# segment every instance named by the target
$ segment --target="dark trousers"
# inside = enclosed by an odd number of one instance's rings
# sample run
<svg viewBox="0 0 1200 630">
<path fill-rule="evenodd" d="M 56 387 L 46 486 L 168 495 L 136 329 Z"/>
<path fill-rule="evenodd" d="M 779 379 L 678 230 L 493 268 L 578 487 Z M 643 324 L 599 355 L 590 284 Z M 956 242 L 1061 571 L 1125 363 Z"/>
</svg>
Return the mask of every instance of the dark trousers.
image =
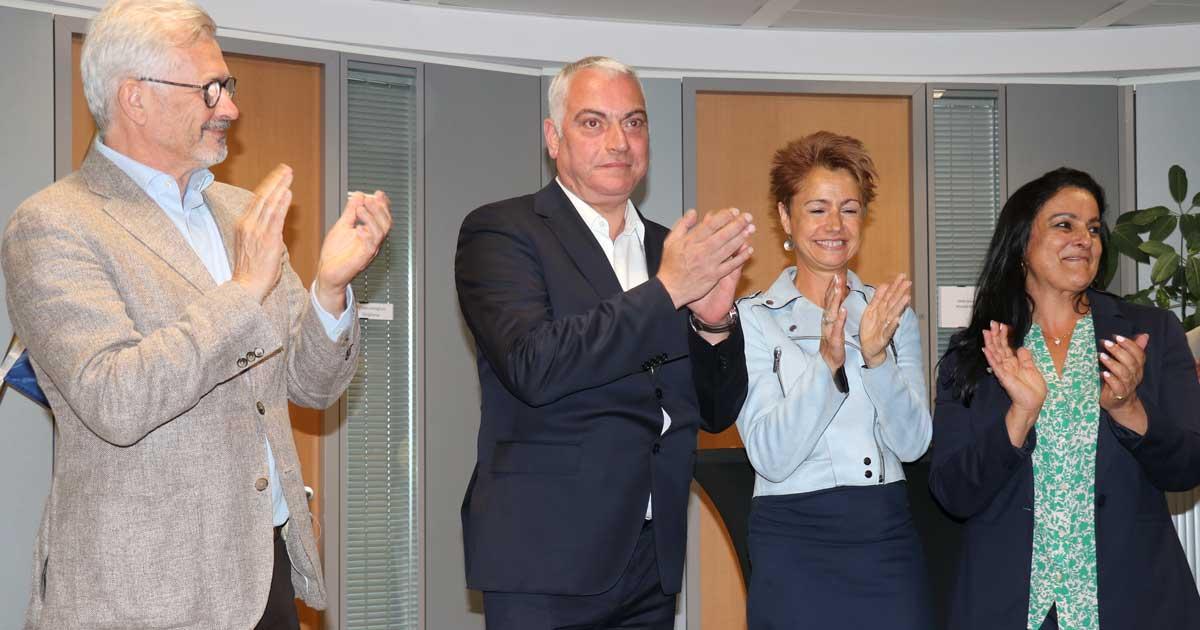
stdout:
<svg viewBox="0 0 1200 630">
<path fill-rule="evenodd" d="M 602 594 L 583 596 L 555 595 L 487 591 L 483 593 L 486 630 L 669 630 L 673 629 L 676 596 L 663 593 L 657 562 L 652 521 L 647 521 L 643 527 L 628 567 L 612 588 Z"/>
<path fill-rule="evenodd" d="M 274 557 L 272 579 L 265 611 L 254 630 L 299 630 L 299 623 L 295 601 L 295 593 L 291 581 L 291 564 L 282 532 L 283 526 L 274 527 Z"/>
</svg>

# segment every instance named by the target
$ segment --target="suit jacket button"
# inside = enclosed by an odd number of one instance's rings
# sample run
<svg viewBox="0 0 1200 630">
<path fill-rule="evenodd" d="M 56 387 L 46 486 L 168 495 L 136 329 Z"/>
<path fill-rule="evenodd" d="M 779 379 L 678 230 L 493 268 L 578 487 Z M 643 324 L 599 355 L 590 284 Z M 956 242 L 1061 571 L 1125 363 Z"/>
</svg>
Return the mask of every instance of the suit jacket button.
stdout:
<svg viewBox="0 0 1200 630">
<path fill-rule="evenodd" d="M 257 357 L 254 352 L 251 351 L 246 353 L 246 357 L 245 357 L 248 361 L 252 361 L 256 359 Z"/>
<path fill-rule="evenodd" d="M 257 400 L 256 404 L 256 408 L 260 415 L 265 415 L 266 410 L 263 402 Z"/>
<path fill-rule="evenodd" d="M 352 345 L 347 346 L 344 359 L 348 361 L 351 356 L 353 347 L 353 343 Z"/>
<path fill-rule="evenodd" d="M 263 348 L 259 347 L 254 349 L 253 353 L 256 358 L 260 358 L 264 356 L 265 352 Z"/>
<path fill-rule="evenodd" d="M 269 484 L 268 479 L 264 477 L 259 477 L 255 482 L 254 486 L 257 491 L 261 492 L 265 490 Z"/>
<path fill-rule="evenodd" d="M 239 368 L 243 368 L 247 367 L 248 363 L 247 359 L 243 357 L 237 359 L 236 363 Z"/>
<path fill-rule="evenodd" d="M 868 470 L 864 472 L 864 476 L 869 479 L 873 477 L 873 472 L 870 470 Z"/>
<path fill-rule="evenodd" d="M 656 388 L 655 391 L 655 395 L 656 399 L 661 400 L 663 397 L 663 392 L 661 388 Z"/>
<path fill-rule="evenodd" d="M 653 454 L 657 454 L 660 452 L 661 448 L 661 444 L 657 443 L 655 443 L 652 448 L 652 450 Z"/>
</svg>

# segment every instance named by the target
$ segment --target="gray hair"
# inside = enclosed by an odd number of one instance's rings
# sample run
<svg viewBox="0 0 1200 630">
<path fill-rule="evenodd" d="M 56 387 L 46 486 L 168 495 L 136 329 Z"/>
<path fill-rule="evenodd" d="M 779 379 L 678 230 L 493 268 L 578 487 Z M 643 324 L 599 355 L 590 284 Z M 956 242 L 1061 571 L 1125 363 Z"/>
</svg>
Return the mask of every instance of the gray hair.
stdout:
<svg viewBox="0 0 1200 630">
<path fill-rule="evenodd" d="M 189 0 L 111 0 L 92 21 L 84 42 L 81 55 L 81 76 L 87 104 L 101 133 L 110 125 L 112 114 L 110 110 L 121 82 L 129 78 L 144 76 L 161 77 L 170 73 L 174 66 L 173 48 L 190 45 L 203 37 L 215 37 L 216 25 L 206 12 Z"/>
<path fill-rule="evenodd" d="M 556 75 L 549 86 L 548 95 L 549 114 L 557 132 L 561 137 L 565 114 L 566 98 L 572 78 L 575 74 L 583 70 L 592 69 L 602 70 L 612 75 L 625 75 L 631 77 L 638 85 L 639 89 L 644 95 L 644 90 L 637 74 L 632 68 L 612 58 L 601 56 L 590 56 L 578 60 L 562 68 Z"/>
</svg>

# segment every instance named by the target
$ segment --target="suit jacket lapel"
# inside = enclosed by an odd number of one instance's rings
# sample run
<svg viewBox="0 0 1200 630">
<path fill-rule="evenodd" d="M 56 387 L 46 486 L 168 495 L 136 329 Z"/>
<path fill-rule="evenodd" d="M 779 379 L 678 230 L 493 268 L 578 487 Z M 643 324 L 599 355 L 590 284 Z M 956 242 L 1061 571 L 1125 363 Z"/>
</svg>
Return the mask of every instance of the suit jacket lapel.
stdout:
<svg viewBox="0 0 1200 630">
<path fill-rule="evenodd" d="M 212 277 L 183 236 L 158 205 L 122 171 L 97 151 L 89 151 L 80 171 L 91 191 L 107 199 L 103 206 L 104 212 L 200 291 L 204 292 L 216 287 Z"/>
<path fill-rule="evenodd" d="M 660 266 L 662 257 L 665 234 L 660 236 L 659 230 L 656 225 L 648 222 L 642 214 L 638 211 L 644 226 L 644 247 L 646 258 L 648 275 L 650 279 L 654 278 Z"/>
<path fill-rule="evenodd" d="M 534 212 L 545 218 L 547 226 L 561 242 L 565 251 L 602 300 L 623 291 L 612 267 L 596 239 L 580 217 L 574 207 L 556 182 L 552 182 L 534 196 Z"/>
<path fill-rule="evenodd" d="M 1104 352 L 1102 344 L 1103 340 L 1112 338 L 1117 335 L 1132 339 L 1136 334 L 1132 322 L 1121 313 L 1117 300 L 1106 294 L 1089 290 L 1087 294 L 1090 303 L 1098 352 Z M 1102 421 L 1098 428 L 1096 484 L 1098 488 L 1104 487 L 1101 479 L 1106 478 L 1106 471 L 1115 458 L 1110 455 L 1123 447 L 1113 432 L 1113 421 L 1106 411 L 1101 409 Z M 1098 365 L 1097 371 L 1104 369 Z"/>
</svg>

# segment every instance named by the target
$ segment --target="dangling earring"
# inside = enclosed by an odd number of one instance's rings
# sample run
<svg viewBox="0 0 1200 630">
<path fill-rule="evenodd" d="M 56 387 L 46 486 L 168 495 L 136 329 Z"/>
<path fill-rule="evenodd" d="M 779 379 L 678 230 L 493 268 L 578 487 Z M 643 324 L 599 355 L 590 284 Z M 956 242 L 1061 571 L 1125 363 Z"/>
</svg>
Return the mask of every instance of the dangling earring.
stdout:
<svg viewBox="0 0 1200 630">
<path fill-rule="evenodd" d="M 793 251 L 794 247 L 793 241 L 788 236 L 783 242 L 783 249 L 788 252 Z"/>
</svg>

